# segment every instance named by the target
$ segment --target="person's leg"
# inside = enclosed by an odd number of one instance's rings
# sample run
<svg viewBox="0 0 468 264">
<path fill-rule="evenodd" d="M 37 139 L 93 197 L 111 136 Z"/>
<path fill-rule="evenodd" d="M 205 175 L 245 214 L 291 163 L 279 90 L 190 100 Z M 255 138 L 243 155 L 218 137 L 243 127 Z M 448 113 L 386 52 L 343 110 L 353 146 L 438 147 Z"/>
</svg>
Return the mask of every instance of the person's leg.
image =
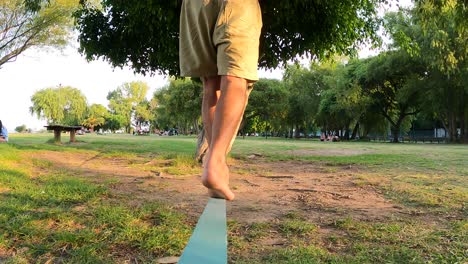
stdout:
<svg viewBox="0 0 468 264">
<path fill-rule="evenodd" d="M 202 177 L 202 182 L 210 191 L 210 196 L 230 200 L 234 199 L 234 195 L 229 187 L 229 170 L 226 163 L 226 154 L 233 138 L 237 133 L 238 127 L 244 111 L 246 102 L 248 98 L 247 83 L 246 79 L 230 76 L 221 76 L 221 93 L 216 105 L 213 118 L 212 129 L 209 144 L 209 152 L 206 160 Z"/>
<path fill-rule="evenodd" d="M 202 119 L 205 132 L 206 140 L 207 138 L 208 145 L 210 145 L 212 136 L 212 128 L 216 106 L 218 102 L 220 95 L 220 88 L 221 76 L 215 76 L 213 77 L 206 77 L 202 78 L 203 84 L 203 90 L 202 113 Z"/>
</svg>

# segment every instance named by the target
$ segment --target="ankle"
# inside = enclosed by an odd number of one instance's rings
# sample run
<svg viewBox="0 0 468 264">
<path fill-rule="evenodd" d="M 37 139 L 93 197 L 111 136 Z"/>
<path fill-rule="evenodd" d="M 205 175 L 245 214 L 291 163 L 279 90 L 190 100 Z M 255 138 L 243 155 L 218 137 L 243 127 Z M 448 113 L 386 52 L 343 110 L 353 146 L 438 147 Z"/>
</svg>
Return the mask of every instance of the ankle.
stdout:
<svg viewBox="0 0 468 264">
<path fill-rule="evenodd" d="M 207 155 L 207 164 L 215 165 L 218 164 L 225 164 L 226 162 L 226 155 L 223 153 L 210 152 L 209 155 L 208 157 Z"/>
</svg>

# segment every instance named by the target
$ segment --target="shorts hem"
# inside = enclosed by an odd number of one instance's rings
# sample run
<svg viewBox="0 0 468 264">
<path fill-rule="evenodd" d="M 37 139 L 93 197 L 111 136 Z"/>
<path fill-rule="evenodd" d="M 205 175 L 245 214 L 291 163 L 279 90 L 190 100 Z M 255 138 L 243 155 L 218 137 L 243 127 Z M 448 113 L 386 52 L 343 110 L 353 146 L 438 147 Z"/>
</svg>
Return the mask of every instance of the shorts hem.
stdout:
<svg viewBox="0 0 468 264">
<path fill-rule="evenodd" d="M 259 80 L 257 72 L 256 74 L 254 74 L 247 72 L 243 72 L 228 70 L 219 70 L 218 73 L 218 75 L 224 75 L 237 77 L 241 78 L 254 82 Z"/>
</svg>

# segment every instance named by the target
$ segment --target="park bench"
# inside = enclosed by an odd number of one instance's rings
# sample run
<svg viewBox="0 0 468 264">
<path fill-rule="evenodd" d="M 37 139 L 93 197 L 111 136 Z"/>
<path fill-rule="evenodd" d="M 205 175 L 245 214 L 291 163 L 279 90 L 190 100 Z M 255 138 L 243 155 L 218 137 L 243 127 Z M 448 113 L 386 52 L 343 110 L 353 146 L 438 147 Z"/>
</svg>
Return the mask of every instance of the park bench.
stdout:
<svg viewBox="0 0 468 264">
<path fill-rule="evenodd" d="M 76 142 L 75 136 L 77 130 L 81 130 L 83 128 L 80 126 L 74 126 L 56 125 L 49 125 L 45 126 L 47 130 L 53 130 L 54 132 L 54 142 L 57 143 L 61 143 L 61 133 L 64 132 L 70 132 L 70 142 Z"/>
</svg>

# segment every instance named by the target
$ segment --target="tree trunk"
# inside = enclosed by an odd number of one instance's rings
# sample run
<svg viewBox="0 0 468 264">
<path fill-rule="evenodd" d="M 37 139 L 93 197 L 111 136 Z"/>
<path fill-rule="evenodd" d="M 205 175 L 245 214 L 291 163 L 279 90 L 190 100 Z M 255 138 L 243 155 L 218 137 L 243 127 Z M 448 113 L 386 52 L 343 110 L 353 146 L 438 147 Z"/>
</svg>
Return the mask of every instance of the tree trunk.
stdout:
<svg viewBox="0 0 468 264">
<path fill-rule="evenodd" d="M 352 140 L 356 139 L 357 133 L 359 129 L 359 121 L 357 122 L 356 123 L 353 129 L 351 137 Z"/>
<path fill-rule="evenodd" d="M 463 120 L 465 125 L 464 126 L 465 129 L 464 134 L 464 143 L 467 144 L 468 144 L 468 117 L 467 119 L 468 111 L 468 106 L 465 106 L 464 115 L 464 120 Z"/>
<path fill-rule="evenodd" d="M 449 110 L 448 118 L 449 126 L 449 140 L 451 143 L 455 143 L 456 141 L 456 133 L 457 131 L 456 126 L 456 122 L 455 115 L 454 111 Z"/>
<path fill-rule="evenodd" d="M 399 143 L 399 136 L 401 125 L 403 121 L 406 116 L 405 114 L 401 114 L 401 112 L 396 123 L 393 123 L 395 124 L 391 126 L 391 129 L 393 138 L 392 142 L 395 143 Z"/>
<path fill-rule="evenodd" d="M 200 131 L 198 123 L 198 118 L 195 118 L 194 121 L 193 126 L 194 124 L 194 130 L 196 131 L 194 131 L 197 135 L 201 132 Z"/>
<path fill-rule="evenodd" d="M 455 113 L 457 108 L 455 105 L 455 98 L 454 89 L 449 89 L 451 88 L 447 87 L 447 95 L 448 101 L 447 108 L 447 112 L 449 135 L 449 140 L 452 144 L 456 142 L 456 133 L 457 129 L 456 120 L 456 115 Z"/>
<path fill-rule="evenodd" d="M 345 132 L 343 136 L 343 139 L 349 141 L 350 137 L 349 136 L 349 128 L 351 123 L 351 119 L 346 125 L 344 129 Z"/>
<path fill-rule="evenodd" d="M 299 126 L 295 126 L 294 134 L 294 138 L 297 138 L 295 139 L 299 138 L 299 134 L 300 132 Z"/>
<path fill-rule="evenodd" d="M 392 142 L 395 143 L 399 143 L 399 134 L 400 128 L 395 126 L 392 126 L 392 130 L 391 128 L 393 138 Z"/>
<path fill-rule="evenodd" d="M 460 139 L 462 143 L 468 143 L 467 139 L 468 137 L 466 129 L 467 130 L 465 119 L 466 118 L 465 113 L 466 115 L 465 106 L 465 98 L 464 89 L 461 89 L 460 104 L 460 115 L 459 119 L 461 132 L 460 135 Z"/>
</svg>

